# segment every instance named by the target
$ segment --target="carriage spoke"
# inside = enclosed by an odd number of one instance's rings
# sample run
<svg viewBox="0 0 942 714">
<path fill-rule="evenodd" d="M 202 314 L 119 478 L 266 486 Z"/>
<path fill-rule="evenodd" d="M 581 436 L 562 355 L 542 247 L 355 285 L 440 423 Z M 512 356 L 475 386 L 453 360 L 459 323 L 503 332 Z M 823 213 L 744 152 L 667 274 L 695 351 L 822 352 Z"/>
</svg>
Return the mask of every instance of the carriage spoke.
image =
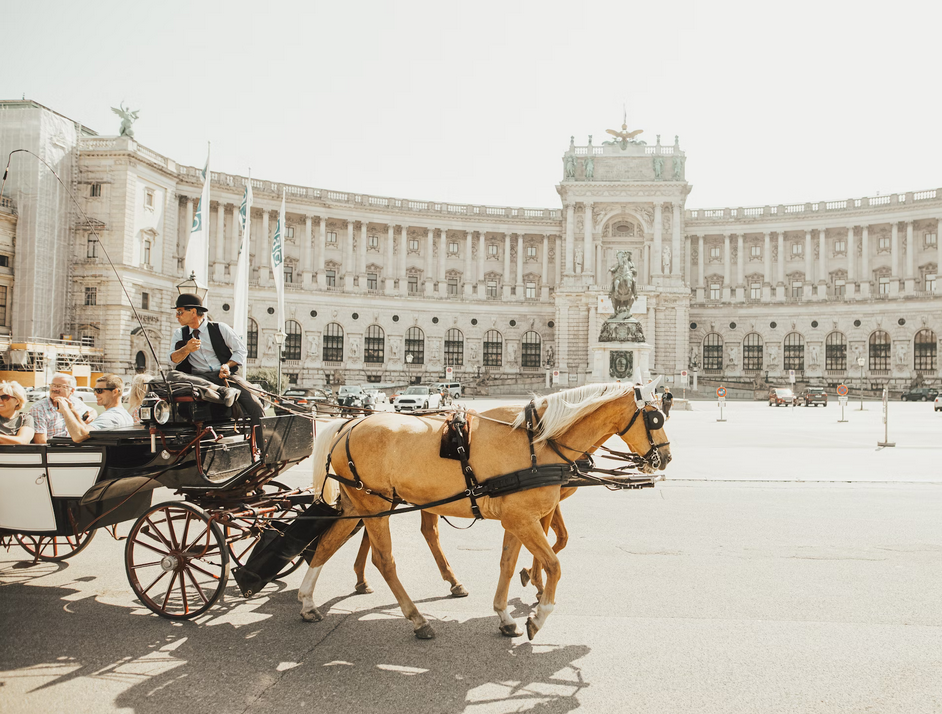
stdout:
<svg viewBox="0 0 942 714">
<path fill-rule="evenodd" d="M 205 605 L 209 601 L 204 593 L 202 588 L 196 580 L 192 573 L 191 573 L 189 569 L 186 571 L 196 591 L 202 600 Z"/>
<path fill-rule="evenodd" d="M 158 575 L 146 588 L 142 589 L 141 594 L 146 595 L 149 590 L 160 580 L 167 574 L 167 571 L 160 570 L 162 571 Z"/>
<path fill-rule="evenodd" d="M 140 540 L 136 540 L 136 544 L 148 549 L 156 553 L 163 555 L 168 555 L 170 552 L 170 550 L 161 550 L 153 545 L 149 543 Z"/>
<path fill-rule="evenodd" d="M 177 571 L 174 571 L 171 578 L 164 600 L 161 606 L 162 610 L 166 611 L 167 605 L 169 601 L 172 591 L 178 575 Z"/>
<path fill-rule="evenodd" d="M 173 546 L 164 536 L 148 515 L 145 519 L 145 522 L 151 527 L 145 534 L 151 537 L 155 537 L 163 543 L 168 549 L 172 549 Z M 139 532 L 143 532 L 143 528 L 142 530 Z"/>
<path fill-rule="evenodd" d="M 180 588 L 184 612 L 187 613 L 189 612 L 189 603 L 187 598 L 186 585 L 185 583 L 186 579 L 184 575 L 186 571 L 186 566 L 184 566 L 183 570 L 179 571 L 179 578 Z"/>
<path fill-rule="evenodd" d="M 152 561 L 154 562 L 140 563 L 130 565 L 131 570 L 136 570 L 142 568 L 158 566 L 160 565 L 161 561 Z"/>
<path fill-rule="evenodd" d="M 162 510 L 164 511 L 168 528 L 168 536 L 170 539 L 172 549 L 179 547 L 173 522 L 173 517 L 168 506 Z"/>
<path fill-rule="evenodd" d="M 195 562 L 191 560 L 188 564 L 188 567 L 209 577 L 215 580 L 219 580 L 221 576 L 213 573 L 195 564 Z"/>
</svg>

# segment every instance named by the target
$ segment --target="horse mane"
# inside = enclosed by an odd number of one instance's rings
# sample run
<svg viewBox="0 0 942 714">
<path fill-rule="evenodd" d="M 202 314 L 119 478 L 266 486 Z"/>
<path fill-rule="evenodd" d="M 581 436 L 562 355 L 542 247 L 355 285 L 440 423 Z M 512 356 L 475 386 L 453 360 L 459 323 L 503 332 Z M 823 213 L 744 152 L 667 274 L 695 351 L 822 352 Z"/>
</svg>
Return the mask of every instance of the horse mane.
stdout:
<svg viewBox="0 0 942 714">
<path fill-rule="evenodd" d="M 602 404 L 633 393 L 634 385 L 623 383 L 598 383 L 566 390 L 546 396 L 533 398 L 536 408 L 547 407 L 540 421 L 540 429 L 533 443 L 538 443 L 561 436 L 575 423 Z M 524 426 L 526 418 L 526 411 L 522 409 L 512 423 L 514 429 Z"/>
</svg>

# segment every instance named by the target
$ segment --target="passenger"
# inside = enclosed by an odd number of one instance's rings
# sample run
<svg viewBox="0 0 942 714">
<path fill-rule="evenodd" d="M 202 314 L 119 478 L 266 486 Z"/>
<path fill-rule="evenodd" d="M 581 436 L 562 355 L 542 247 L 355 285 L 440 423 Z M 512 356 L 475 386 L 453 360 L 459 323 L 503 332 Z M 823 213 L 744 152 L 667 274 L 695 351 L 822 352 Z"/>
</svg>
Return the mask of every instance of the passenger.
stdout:
<svg viewBox="0 0 942 714">
<path fill-rule="evenodd" d="M 39 401 L 32 406 L 29 413 L 33 418 L 36 432 L 33 438 L 33 443 L 40 444 L 47 443 L 49 438 L 69 436 L 64 420 L 53 401 L 54 397 L 61 396 L 70 399 L 85 423 L 89 423 L 95 418 L 96 414 L 76 393 L 76 379 L 71 375 L 57 372 L 49 383 L 49 396 Z"/>
<path fill-rule="evenodd" d="M 20 413 L 27 400 L 25 389 L 18 382 L 1 381 L 0 386 L 0 444 L 24 445 L 29 444 L 35 434 L 34 421 L 32 415 Z"/>
<path fill-rule="evenodd" d="M 171 339 L 173 350 L 169 356 L 174 369 L 203 378 L 217 385 L 226 386 L 226 380 L 232 380 L 240 390 L 238 402 L 243 412 L 254 424 L 258 424 L 264 415 L 264 409 L 247 388 L 248 386 L 237 373 L 244 368 L 247 356 L 247 350 L 241 339 L 228 325 L 209 321 L 204 315 L 207 311 L 198 295 L 182 294 L 176 299 L 176 316 L 181 327 L 175 330 Z"/>
<path fill-rule="evenodd" d="M 123 385 L 123 379 L 113 374 L 103 374 L 96 382 L 95 389 L 97 405 L 104 407 L 105 411 L 98 415 L 91 423 L 86 425 L 81 421 L 77 411 L 71 401 L 62 397 L 56 397 L 57 408 L 64 419 L 69 433 L 74 442 L 79 443 L 88 439 L 91 431 L 107 430 L 127 428 L 133 426 L 133 421 L 130 415 L 121 404 Z"/>
</svg>

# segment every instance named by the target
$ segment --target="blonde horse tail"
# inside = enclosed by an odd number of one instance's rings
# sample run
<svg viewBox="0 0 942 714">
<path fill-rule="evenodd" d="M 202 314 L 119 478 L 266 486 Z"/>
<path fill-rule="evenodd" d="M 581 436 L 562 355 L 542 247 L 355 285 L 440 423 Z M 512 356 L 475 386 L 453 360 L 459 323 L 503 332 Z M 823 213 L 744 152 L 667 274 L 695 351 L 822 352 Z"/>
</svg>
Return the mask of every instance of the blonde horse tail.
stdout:
<svg viewBox="0 0 942 714">
<path fill-rule="evenodd" d="M 312 457 L 314 466 L 313 481 L 313 488 L 316 498 L 320 497 L 325 503 L 332 504 L 336 502 L 340 494 L 338 481 L 327 477 L 328 469 L 328 455 L 336 435 L 347 422 L 346 420 L 338 419 L 325 424 L 318 430 L 318 434 L 314 442 Z"/>
</svg>

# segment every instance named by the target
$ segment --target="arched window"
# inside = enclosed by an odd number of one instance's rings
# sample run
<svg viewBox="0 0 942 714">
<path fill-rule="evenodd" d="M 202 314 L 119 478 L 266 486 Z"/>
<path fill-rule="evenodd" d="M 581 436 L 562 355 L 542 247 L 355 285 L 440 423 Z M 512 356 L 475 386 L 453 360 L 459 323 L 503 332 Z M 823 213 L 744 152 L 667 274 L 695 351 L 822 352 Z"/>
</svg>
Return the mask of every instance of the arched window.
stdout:
<svg viewBox="0 0 942 714">
<path fill-rule="evenodd" d="M 322 357 L 324 362 L 342 362 L 344 350 L 344 332 L 342 327 L 336 323 L 329 323 L 324 332 L 322 351 Z"/>
<path fill-rule="evenodd" d="M 453 328 L 446 331 L 445 342 L 445 366 L 459 366 L 463 365 L 463 334 L 457 328 Z"/>
<path fill-rule="evenodd" d="M 142 373 L 146 371 L 147 367 L 147 361 L 145 353 L 142 351 L 138 351 L 135 358 L 135 365 L 137 373 Z"/>
<path fill-rule="evenodd" d="M 716 333 L 710 333 L 703 339 L 703 368 L 705 372 L 715 372 L 722 371 L 723 363 L 723 341 L 720 335 Z"/>
<path fill-rule="evenodd" d="M 406 331 L 405 342 L 405 357 L 407 364 L 424 364 L 424 333 L 419 327 L 411 327 Z M 410 354 L 412 358 L 410 362 L 409 358 Z"/>
<path fill-rule="evenodd" d="M 302 331 L 300 324 L 294 320 L 290 320 L 285 322 L 285 331 L 287 336 L 284 344 L 283 357 L 286 360 L 301 360 Z"/>
<path fill-rule="evenodd" d="M 788 370 L 804 371 L 804 338 L 800 333 L 794 332 L 787 335 L 784 341 L 784 346 L 783 350 L 784 356 L 784 362 L 783 369 Z"/>
<path fill-rule="evenodd" d="M 840 332 L 836 331 L 829 334 L 826 339 L 825 367 L 827 371 L 846 371 L 847 367 L 847 345 L 845 336 Z"/>
<path fill-rule="evenodd" d="M 541 366 L 541 357 L 542 353 L 541 346 L 541 336 L 536 331 L 530 331 L 524 334 L 522 342 L 522 368 L 535 367 L 537 368 Z"/>
<path fill-rule="evenodd" d="M 249 317 L 247 324 L 246 344 L 247 350 L 247 359 L 257 359 L 258 355 L 258 326 L 255 320 Z"/>
<path fill-rule="evenodd" d="M 501 332 L 494 330 L 488 330 L 485 335 L 483 346 L 484 358 L 483 365 L 486 367 L 500 367 L 502 364 L 502 353 L 503 349 Z"/>
<path fill-rule="evenodd" d="M 384 363 L 384 358 L 385 337 L 383 329 L 377 325 L 371 325 L 366 330 L 364 342 L 364 361 L 367 363 Z"/>
<path fill-rule="evenodd" d="M 890 357 L 891 341 L 888 333 L 882 330 L 878 330 L 871 334 L 869 341 L 869 370 L 874 371 L 886 371 L 890 369 Z"/>
<path fill-rule="evenodd" d="M 937 341 L 935 333 L 931 330 L 927 329 L 923 329 L 916 334 L 914 340 L 914 367 L 917 372 L 935 372 L 937 369 Z"/>
<path fill-rule="evenodd" d="M 743 369 L 747 371 L 760 371 L 763 367 L 763 342 L 761 336 L 757 333 L 751 333 L 743 339 Z"/>
</svg>

